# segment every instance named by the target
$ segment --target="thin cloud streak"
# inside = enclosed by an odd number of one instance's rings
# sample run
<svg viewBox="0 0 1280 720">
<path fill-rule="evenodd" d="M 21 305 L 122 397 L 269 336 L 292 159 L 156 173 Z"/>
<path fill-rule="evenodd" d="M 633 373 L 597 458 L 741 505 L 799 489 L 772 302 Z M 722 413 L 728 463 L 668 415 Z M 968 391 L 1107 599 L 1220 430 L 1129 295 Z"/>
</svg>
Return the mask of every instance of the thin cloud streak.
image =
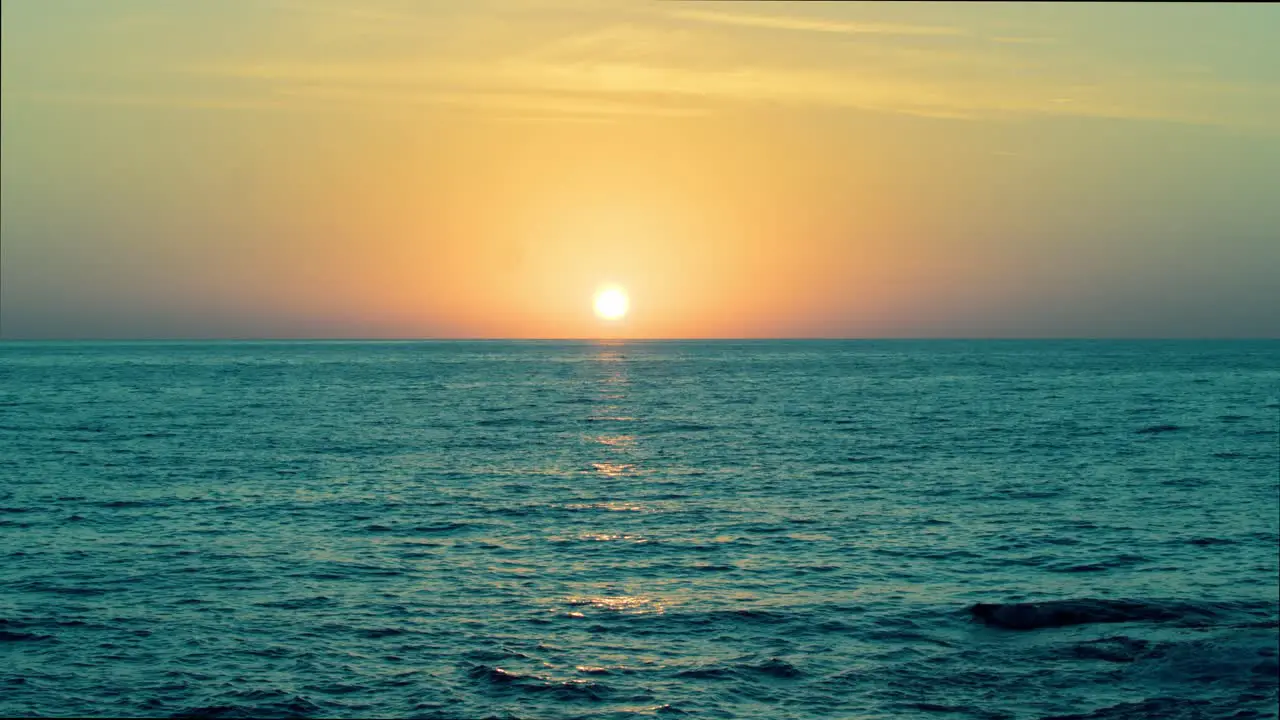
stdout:
<svg viewBox="0 0 1280 720">
<path fill-rule="evenodd" d="M 987 36 L 964 28 L 741 13 L 687 8 L 651 10 L 596 25 L 578 15 L 553 16 L 520 43 L 497 43 L 506 33 L 503 23 L 445 17 L 431 32 L 468 38 L 445 46 L 415 44 L 398 47 L 394 41 L 410 28 L 424 29 L 426 18 L 412 12 L 413 4 L 394 4 L 368 9 L 340 3 L 310 5 L 282 0 L 275 7 L 286 15 L 307 18 L 308 37 L 329 37 L 329 32 L 358 31 L 360 44 L 324 54 L 311 40 L 275 49 L 246 49 L 236 58 L 209 51 L 148 70 L 118 60 L 88 71 L 111 79 L 93 95 L 82 95 L 68 82 L 65 87 L 5 85 L 36 102 L 262 108 L 331 106 L 360 112 L 360 103 L 437 107 L 481 113 L 533 112 L 539 115 L 684 118 L 737 111 L 751 104 L 838 108 L 937 118 L 1002 120 L 1051 116 L 1123 118 L 1265 130 L 1280 130 L 1280 94 L 1275 86 L 1216 83 L 1209 78 L 1122 66 L 1108 68 L 1054 40 L 1031 33 Z M 783 56 L 780 45 L 761 53 L 738 28 L 757 28 L 785 33 L 805 52 Z M 802 33 L 885 35 L 875 42 L 813 42 Z M 187 83 L 170 98 L 152 90 L 164 76 Z M 723 25 L 728 31 L 703 39 L 692 23 Z M 916 43 L 912 38 L 967 36 L 966 42 Z M 502 49 L 476 57 L 474 49 L 495 46 Z M 131 81 L 145 77 L 146 91 Z"/>
<path fill-rule="evenodd" d="M 407 92 L 369 90 L 350 87 L 307 86 L 277 90 L 279 96 L 306 100 L 327 101 L 360 104 L 371 103 L 449 106 L 460 109 L 478 111 L 490 110 L 523 113 L 539 113 L 554 117 L 577 116 L 597 116 L 601 118 L 634 116 L 641 117 L 693 117 L 706 115 L 705 108 L 651 104 L 618 100 L 596 94 L 573 96 L 544 92 Z"/>
<path fill-rule="evenodd" d="M 700 10 L 677 10 L 666 13 L 667 17 L 706 23 L 767 29 L 852 35 L 865 34 L 907 36 L 960 36 L 970 34 L 961 28 L 949 27 L 855 22 L 785 16 L 731 13 Z"/>
<path fill-rule="evenodd" d="M 43 104 L 132 107 L 168 107 L 200 109 L 258 110 L 288 108 L 285 101 L 260 98 L 233 98 L 162 94 L 149 95 L 137 94 L 75 93 L 4 92 L 3 98 Z"/>
<path fill-rule="evenodd" d="M 974 120 L 1061 116 L 1151 120 L 1264 130 L 1280 101 L 1276 88 L 1131 80 L 1087 86 L 1063 82 L 1029 81 L 1014 87 L 978 79 L 961 82 L 928 81 L 902 73 L 855 73 L 761 67 L 704 70 L 640 63 L 498 61 L 483 65 L 425 60 L 372 63 L 257 62 L 194 66 L 189 72 L 283 85 L 270 90 L 276 95 L 340 101 L 366 100 L 419 104 L 430 103 L 498 109 L 522 109 L 572 114 L 690 117 L 731 109 L 723 104 L 764 103 L 850 108 L 915 116 Z M 684 102 L 655 104 L 653 97 L 684 98 Z M 378 87 L 400 90 L 371 95 L 360 95 Z M 1230 108 L 1243 106 L 1243 112 L 1232 116 Z M 566 102 L 565 93 L 580 96 Z"/>
</svg>

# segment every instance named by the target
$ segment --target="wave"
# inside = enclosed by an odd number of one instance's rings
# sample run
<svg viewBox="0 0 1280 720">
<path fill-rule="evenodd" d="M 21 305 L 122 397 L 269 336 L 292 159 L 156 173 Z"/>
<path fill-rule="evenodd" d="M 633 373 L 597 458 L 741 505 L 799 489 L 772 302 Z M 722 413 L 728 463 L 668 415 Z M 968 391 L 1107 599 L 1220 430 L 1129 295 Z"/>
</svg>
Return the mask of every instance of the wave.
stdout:
<svg viewBox="0 0 1280 720">
<path fill-rule="evenodd" d="M 674 676 L 684 678 L 720 680 L 724 679 L 738 679 L 754 675 L 788 679 L 800 677 L 803 673 L 794 665 L 782 659 L 774 657 L 761 662 L 740 661 L 702 666 L 676 672 Z"/>
<path fill-rule="evenodd" d="M 700 432 L 714 430 L 715 426 L 700 423 L 688 422 L 668 422 L 652 426 L 649 431 L 655 433 L 659 433 L 672 432 L 676 433 L 683 432 Z"/>
<path fill-rule="evenodd" d="M 1139 622 L 1171 622 L 1180 625 L 1197 627 L 1216 624 L 1230 617 L 1267 621 L 1274 612 L 1274 606 L 1266 605 L 1264 610 L 1261 606 L 1245 603 L 1227 603 L 1091 599 L 1072 599 L 1032 603 L 978 603 L 968 608 L 973 618 L 988 625 L 1014 630 L 1031 630 L 1089 624 Z"/>
<path fill-rule="evenodd" d="M 1233 678 L 1276 677 L 1278 672 L 1276 643 L 1276 635 L 1263 629 L 1247 626 L 1220 633 L 1197 632 L 1188 639 L 1165 639 L 1153 640 L 1120 635 L 1070 643 L 1059 649 L 1060 655 L 1071 659 L 1094 660 L 1120 664 L 1132 664 L 1143 660 L 1148 667 L 1147 672 L 1162 675 L 1165 680 L 1176 679 L 1181 683 L 1191 681 L 1227 681 Z"/>
<path fill-rule="evenodd" d="M 558 680 L 531 674 L 522 674 L 504 669 L 483 664 L 477 664 L 467 669 L 467 675 L 473 679 L 485 682 L 492 689 L 542 694 L 544 693 L 557 700 L 564 701 L 587 700 L 598 701 L 606 699 L 613 692 L 613 688 L 601 682 L 590 680 Z"/>
<path fill-rule="evenodd" d="M 493 418 L 476 421 L 475 425 L 479 427 L 489 427 L 550 426 L 560 424 L 557 420 L 541 418 Z"/>
<path fill-rule="evenodd" d="M 58 585 L 38 580 L 34 580 L 16 585 L 18 589 L 28 592 L 45 593 L 73 596 L 92 596 L 105 594 L 111 591 L 107 588 L 91 586 L 72 586 Z"/>
<path fill-rule="evenodd" d="M 1267 710 L 1257 712 L 1242 708 L 1246 704 L 1257 704 L 1264 708 L 1268 702 L 1274 707 L 1273 698 L 1247 694 L 1236 699 L 1225 701 L 1215 701 L 1192 698 L 1156 697 L 1134 702 L 1126 702 L 1080 714 L 1058 715 L 1042 718 L 1042 720 L 1130 720 L 1144 718 L 1167 720 L 1208 720 L 1212 718 L 1231 718 L 1236 719 L 1276 717 Z"/>
<path fill-rule="evenodd" d="M 247 692 L 235 692 L 228 694 L 250 700 L 267 700 L 261 704 L 251 705 L 231 704 L 203 706 L 181 711 L 170 716 L 174 718 L 231 718 L 296 717 L 314 716 L 321 713 L 322 707 L 302 696 L 292 695 L 278 691 L 249 691 Z"/>
<path fill-rule="evenodd" d="M 1180 426 L 1169 424 L 1161 424 L 1143 428 L 1134 432 L 1137 434 L 1156 434 L 1177 431 L 1184 429 Z"/>
<path fill-rule="evenodd" d="M 848 469 L 819 469 L 812 472 L 815 477 L 850 477 L 865 476 L 872 472 L 868 470 Z"/>
<path fill-rule="evenodd" d="M 268 601 L 257 603 L 258 607 L 298 610 L 331 606 L 337 603 L 336 601 L 323 595 L 313 597 Z"/>
<path fill-rule="evenodd" d="M 0 642 L 38 641 L 51 640 L 56 640 L 55 636 L 34 633 L 16 632 L 5 630 L 0 630 Z"/>
<path fill-rule="evenodd" d="M 464 652 L 464 656 L 479 663 L 492 662 L 499 662 L 505 660 L 527 660 L 531 657 L 525 653 L 515 650 L 504 648 L 496 649 L 482 648 Z"/>
<path fill-rule="evenodd" d="M 431 534 L 440 533 L 448 533 L 465 529 L 476 529 L 479 527 L 471 523 L 451 521 L 447 521 L 442 523 L 427 525 L 412 526 L 411 531 L 417 533 L 427 533 Z"/>
<path fill-rule="evenodd" d="M 1149 652 L 1152 645 L 1149 641 L 1125 636 L 1116 636 L 1087 641 L 1071 646 L 1070 651 L 1071 656 L 1080 659 L 1093 659 L 1121 663 L 1129 663 L 1139 659 Z"/>
<path fill-rule="evenodd" d="M 1209 537 L 1198 537 L 1186 541 L 1190 544 L 1200 546 L 1233 545 L 1237 544 L 1235 540 L 1221 538 Z"/>
</svg>

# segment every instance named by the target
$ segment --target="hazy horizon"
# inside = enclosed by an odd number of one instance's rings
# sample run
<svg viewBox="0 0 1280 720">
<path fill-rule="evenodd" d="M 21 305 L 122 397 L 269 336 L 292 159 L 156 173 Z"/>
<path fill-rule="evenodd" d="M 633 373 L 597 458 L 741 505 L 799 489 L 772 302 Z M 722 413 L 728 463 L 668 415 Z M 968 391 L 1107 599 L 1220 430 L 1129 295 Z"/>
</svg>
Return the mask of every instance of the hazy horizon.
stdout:
<svg viewBox="0 0 1280 720">
<path fill-rule="evenodd" d="M 48 337 L 0 338 L 0 344 L 227 344 L 244 343 L 349 344 L 372 343 L 502 343 L 607 345 L 677 343 L 691 344 L 770 343 L 1017 343 L 1176 343 L 1277 343 L 1280 338 L 1264 336 L 1202 337 L 973 337 L 947 336 L 923 337 L 697 337 L 674 338 L 654 337 L 643 338 L 623 337 L 525 337 L 521 338 L 485 337 L 211 337 Z"/>
<path fill-rule="evenodd" d="M 1280 202 L 1280 6 L 1264 4 L 771 3 L 548 0 L 468 3 L 334 0 L 172 4 L 153 0 L 13 0 L 3 3 L 0 258 L 0 339 L 1112 339 L 1280 338 Z M 631 307 L 624 319 L 608 323 L 592 315 L 592 294 L 608 283 L 626 288 Z"/>
</svg>

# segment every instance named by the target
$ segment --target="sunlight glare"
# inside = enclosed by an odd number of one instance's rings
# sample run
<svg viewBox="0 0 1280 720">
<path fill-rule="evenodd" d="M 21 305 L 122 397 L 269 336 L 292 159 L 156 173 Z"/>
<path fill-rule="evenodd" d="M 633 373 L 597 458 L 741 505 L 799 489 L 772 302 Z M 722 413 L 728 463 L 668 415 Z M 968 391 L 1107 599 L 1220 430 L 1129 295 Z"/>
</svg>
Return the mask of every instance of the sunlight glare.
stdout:
<svg viewBox="0 0 1280 720">
<path fill-rule="evenodd" d="M 624 317 L 628 311 L 629 303 L 627 296 L 621 288 L 611 287 L 602 290 L 595 295 L 594 308 L 597 316 L 605 320 L 618 320 Z"/>
</svg>

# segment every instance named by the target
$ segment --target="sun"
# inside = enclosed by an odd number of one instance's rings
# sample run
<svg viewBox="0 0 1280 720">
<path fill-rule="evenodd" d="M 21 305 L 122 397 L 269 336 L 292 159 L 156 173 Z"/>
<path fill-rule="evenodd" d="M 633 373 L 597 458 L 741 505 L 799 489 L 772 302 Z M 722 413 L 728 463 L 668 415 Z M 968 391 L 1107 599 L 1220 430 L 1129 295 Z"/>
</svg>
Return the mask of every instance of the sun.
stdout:
<svg viewBox="0 0 1280 720">
<path fill-rule="evenodd" d="M 626 315 L 629 308 L 628 298 L 624 290 L 618 287 L 608 287 L 597 292 L 594 299 L 594 309 L 597 316 L 605 320 L 620 320 Z"/>
</svg>

